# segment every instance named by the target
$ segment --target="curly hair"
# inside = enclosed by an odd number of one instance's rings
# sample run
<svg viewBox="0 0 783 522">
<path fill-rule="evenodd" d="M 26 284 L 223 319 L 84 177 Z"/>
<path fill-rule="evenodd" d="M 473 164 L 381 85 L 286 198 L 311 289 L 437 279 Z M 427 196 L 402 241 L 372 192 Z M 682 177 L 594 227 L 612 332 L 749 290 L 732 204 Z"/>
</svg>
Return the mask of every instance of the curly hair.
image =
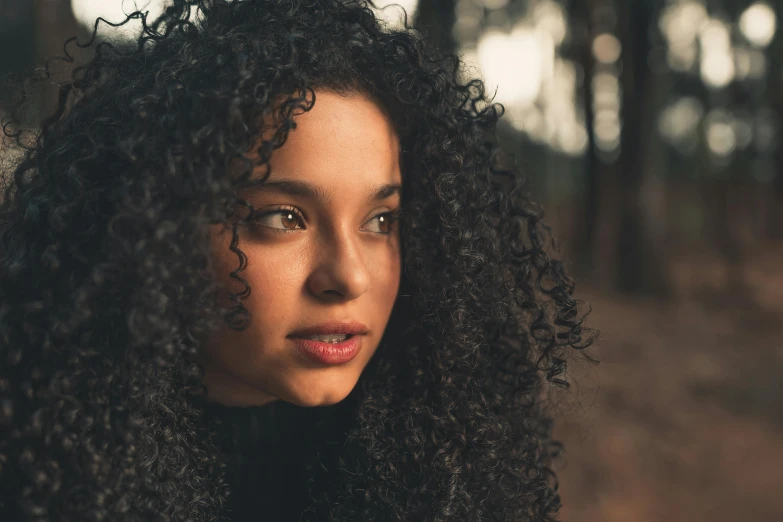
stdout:
<svg viewBox="0 0 783 522">
<path fill-rule="evenodd" d="M 215 443 L 216 427 L 205 421 L 203 370 L 194 360 L 200 345 L 223 321 L 240 330 L 252 319 L 242 304 L 250 289 L 242 274 L 247 262 L 237 236 L 253 207 L 236 195 L 256 166 L 265 164 L 295 126 L 294 116 L 313 107 L 315 89 L 366 93 L 384 107 L 399 133 L 403 164 L 403 272 L 399 295 L 381 345 L 348 398 L 337 405 L 345 442 L 329 450 L 316 440 L 308 465 L 310 501 L 303 520 L 555 521 L 560 504 L 552 461 L 560 453 L 544 398 L 547 382 L 565 386 L 566 350 L 589 347 L 593 331 L 584 327 L 573 285 L 562 264 L 546 253 L 551 236 L 513 169 L 500 168 L 495 130 L 504 108 L 488 99 L 481 80 L 463 81 L 457 56 L 434 56 L 415 29 L 388 30 L 365 2 L 329 0 L 176 0 L 153 22 L 137 11 L 128 17 L 143 19 L 143 32 L 134 46 L 97 43 L 97 20 L 89 43 L 95 54 L 60 86 L 58 108 L 28 143 L 12 118 L 2 128 L 23 152 L 3 173 L 7 181 L 0 210 L 0 515 L 3 521 L 214 521 L 230 493 Z M 215 304 L 219 285 L 211 271 L 208 226 L 223 222 L 232 227 L 237 267 L 230 275 L 245 285 L 228 311 Z M 258 144 L 271 118 L 275 131 Z"/>
</svg>

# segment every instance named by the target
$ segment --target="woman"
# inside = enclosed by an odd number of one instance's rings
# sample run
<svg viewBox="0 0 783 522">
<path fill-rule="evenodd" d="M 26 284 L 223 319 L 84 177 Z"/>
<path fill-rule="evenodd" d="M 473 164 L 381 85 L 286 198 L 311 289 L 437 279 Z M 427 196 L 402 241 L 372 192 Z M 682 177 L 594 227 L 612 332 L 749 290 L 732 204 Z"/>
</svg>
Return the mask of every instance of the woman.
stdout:
<svg viewBox="0 0 783 522">
<path fill-rule="evenodd" d="M 481 81 L 460 82 L 457 59 L 434 60 L 414 31 L 388 32 L 365 5 L 328 0 L 177 0 L 145 30 L 132 50 L 102 46 L 62 89 L 58 109 L 6 176 L 9 181 L 0 213 L 0 521 L 392 520 L 403 521 L 554 520 L 560 503 L 551 464 L 558 451 L 542 396 L 544 379 L 560 385 L 566 347 L 585 348 L 571 280 L 544 252 L 546 240 L 537 209 L 521 192 L 518 176 L 496 166 L 494 132 L 502 107 L 487 103 Z M 24 147 L 26 137 L 9 121 L 5 132 Z"/>
</svg>

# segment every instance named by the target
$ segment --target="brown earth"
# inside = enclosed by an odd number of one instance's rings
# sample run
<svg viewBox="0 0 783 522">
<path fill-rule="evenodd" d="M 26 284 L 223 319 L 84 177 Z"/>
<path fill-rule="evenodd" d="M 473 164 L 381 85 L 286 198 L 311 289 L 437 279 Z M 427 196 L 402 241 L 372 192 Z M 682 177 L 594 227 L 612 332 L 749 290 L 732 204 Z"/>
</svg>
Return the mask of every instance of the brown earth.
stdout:
<svg viewBox="0 0 783 522">
<path fill-rule="evenodd" d="M 783 522 L 783 250 L 753 257 L 743 269 L 742 286 L 727 286 L 732 279 L 719 262 L 693 255 L 673 263 L 671 272 L 677 295 L 665 302 L 623 297 L 583 284 L 578 296 L 591 304 L 590 325 L 601 330 L 601 339 L 590 353 L 602 361 L 595 367 L 574 356 L 570 362 L 571 391 L 556 393 L 558 408 L 557 436 L 565 445 L 567 451 L 557 466 L 563 506 L 560 517 L 567 522 L 699 522 Z"/>
</svg>

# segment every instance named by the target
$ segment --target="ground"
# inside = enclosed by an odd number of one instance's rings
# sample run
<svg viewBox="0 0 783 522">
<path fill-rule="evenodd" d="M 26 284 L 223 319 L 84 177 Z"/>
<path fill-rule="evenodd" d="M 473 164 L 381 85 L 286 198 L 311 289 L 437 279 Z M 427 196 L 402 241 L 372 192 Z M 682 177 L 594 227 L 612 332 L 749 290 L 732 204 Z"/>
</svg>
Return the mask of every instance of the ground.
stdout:
<svg viewBox="0 0 783 522">
<path fill-rule="evenodd" d="M 690 258 L 673 264 L 672 273 L 678 293 L 665 302 L 618 296 L 600 288 L 583 285 L 578 296 L 593 305 L 590 324 L 600 329 L 603 336 L 591 353 L 602 361 L 597 367 L 573 358 L 569 375 L 573 385 L 569 392 L 558 392 L 558 423 L 555 435 L 565 444 L 566 453 L 557 466 L 563 504 L 561 519 L 567 522 L 700 522 L 783 522 L 783 262 L 783 251 L 755 258 L 744 268 L 743 289 L 729 290 L 715 281 L 729 281 L 719 263 Z"/>
</svg>

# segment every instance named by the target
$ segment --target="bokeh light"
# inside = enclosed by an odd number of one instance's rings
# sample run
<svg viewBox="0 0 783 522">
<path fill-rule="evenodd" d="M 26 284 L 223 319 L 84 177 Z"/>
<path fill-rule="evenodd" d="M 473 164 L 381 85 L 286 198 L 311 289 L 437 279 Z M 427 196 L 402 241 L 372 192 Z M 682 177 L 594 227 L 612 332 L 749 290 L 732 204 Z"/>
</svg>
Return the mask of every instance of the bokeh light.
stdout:
<svg viewBox="0 0 783 522">
<path fill-rule="evenodd" d="M 505 7 L 509 2 L 509 0 L 478 0 L 479 4 L 488 9 L 493 10 L 499 9 Z"/>
<path fill-rule="evenodd" d="M 733 154 L 737 147 L 737 138 L 733 123 L 732 115 L 725 109 L 717 108 L 710 111 L 705 118 L 705 136 L 709 151 L 719 158 L 724 158 Z"/>
<path fill-rule="evenodd" d="M 79 23 L 91 28 L 99 16 L 114 24 L 122 21 L 133 11 L 148 11 L 148 21 L 162 13 L 168 0 L 71 0 L 71 6 L 72 12 Z M 399 29 L 403 27 L 404 17 L 403 8 L 407 14 L 409 24 L 417 8 L 418 0 L 375 0 L 376 12 L 380 19 L 384 21 L 389 29 Z M 114 28 L 102 24 L 99 30 L 104 35 L 111 35 L 115 34 L 122 39 L 131 39 L 137 37 L 141 30 L 141 22 L 136 19 L 119 28 Z"/>
<path fill-rule="evenodd" d="M 721 88 L 727 86 L 734 79 L 735 73 L 734 62 L 731 55 L 726 52 L 707 52 L 702 55 L 700 72 L 703 80 L 709 86 L 716 88 Z"/>
<path fill-rule="evenodd" d="M 479 40 L 477 47 L 477 59 L 488 84 L 493 88 L 497 86 L 497 101 L 518 109 L 526 108 L 536 100 L 541 88 L 544 74 L 551 74 L 553 55 L 553 45 L 547 34 L 524 27 L 517 27 L 510 35 L 496 30 L 486 31 Z"/>
<path fill-rule="evenodd" d="M 614 35 L 607 33 L 600 34 L 594 39 L 592 49 L 594 55 L 597 61 L 604 64 L 611 64 L 617 61 L 621 54 L 622 47 L 620 42 Z"/>
<path fill-rule="evenodd" d="M 731 34 L 729 25 L 718 18 L 710 18 L 701 24 L 699 35 L 701 51 L 700 73 L 703 80 L 708 87 L 719 89 L 728 86 L 735 78 L 735 65 L 731 40 Z"/>
<path fill-rule="evenodd" d="M 697 60 L 697 48 L 696 43 L 699 33 L 699 29 L 708 18 L 707 10 L 701 2 L 693 1 L 686 1 L 681 3 L 668 6 L 662 10 L 659 20 L 659 29 L 668 43 L 667 58 L 668 65 L 675 71 L 684 72 L 691 71 Z"/>
<path fill-rule="evenodd" d="M 548 0 L 535 4 L 532 13 L 532 19 L 534 24 L 538 29 L 547 33 L 550 35 L 555 45 L 558 46 L 563 43 L 568 34 L 568 25 L 566 15 L 561 5 Z"/>
<path fill-rule="evenodd" d="M 453 33 L 460 45 L 460 51 L 465 65 L 462 70 L 463 80 L 477 76 L 483 79 L 490 97 L 495 94 L 494 101 L 502 103 L 506 109 L 504 120 L 535 142 L 567 155 L 580 156 L 587 150 L 588 136 L 584 121 L 584 111 L 576 98 L 580 72 L 575 63 L 560 56 L 559 47 L 569 37 L 567 15 L 561 4 L 548 0 L 533 3 L 525 16 L 510 31 L 500 29 L 506 25 L 498 22 L 507 20 L 508 14 L 505 10 L 484 0 L 458 0 L 455 9 L 456 22 Z M 609 55 L 618 51 L 609 48 L 605 54 Z M 493 7 L 491 12 L 485 13 L 483 9 Z M 482 27 L 490 27 L 479 36 Z M 613 42 L 603 41 L 611 46 Z"/>
<path fill-rule="evenodd" d="M 594 119 L 593 129 L 596 148 L 600 151 L 609 153 L 615 151 L 620 147 L 622 126 L 621 113 L 621 88 L 616 68 L 605 68 L 600 72 L 596 73 L 593 77 L 592 82 Z"/>
<path fill-rule="evenodd" d="M 776 16 L 774 11 L 770 5 L 764 2 L 757 2 L 746 9 L 739 18 L 739 26 L 742 33 L 749 42 L 758 47 L 765 47 L 769 45 L 775 35 L 776 29 Z"/>
<path fill-rule="evenodd" d="M 75 18 L 80 24 L 92 28 L 97 18 L 101 17 L 112 23 L 123 22 L 129 13 L 136 11 L 148 11 L 147 20 L 150 21 L 162 13 L 166 5 L 166 0 L 71 0 L 71 8 Z M 115 28 L 102 23 L 99 27 L 99 33 L 104 36 L 117 37 L 121 39 L 134 39 L 141 31 L 142 24 L 140 20 L 132 20 L 121 27 Z"/>
<path fill-rule="evenodd" d="M 690 96 L 685 96 L 677 99 L 662 110 L 658 122 L 658 130 L 664 140 L 683 153 L 692 153 L 698 144 L 698 132 L 701 121 L 704 115 L 704 107 L 698 98 Z"/>
<path fill-rule="evenodd" d="M 659 21 L 659 28 L 671 46 L 681 48 L 693 44 L 698 34 L 698 31 L 703 22 L 707 19 L 707 11 L 705 7 L 701 2 L 693 1 L 688 1 L 673 5 L 670 5 L 663 9 Z"/>
<path fill-rule="evenodd" d="M 400 29 L 404 26 L 405 17 L 403 10 L 407 13 L 408 24 L 412 23 L 419 0 L 375 0 L 375 4 L 377 8 L 375 11 L 379 18 L 385 22 L 388 28 L 394 30 Z"/>
<path fill-rule="evenodd" d="M 594 96 L 594 105 L 596 111 L 602 108 L 607 108 L 619 111 L 620 107 L 620 88 L 619 79 L 615 73 L 602 72 L 593 76 L 592 85 Z"/>
</svg>

